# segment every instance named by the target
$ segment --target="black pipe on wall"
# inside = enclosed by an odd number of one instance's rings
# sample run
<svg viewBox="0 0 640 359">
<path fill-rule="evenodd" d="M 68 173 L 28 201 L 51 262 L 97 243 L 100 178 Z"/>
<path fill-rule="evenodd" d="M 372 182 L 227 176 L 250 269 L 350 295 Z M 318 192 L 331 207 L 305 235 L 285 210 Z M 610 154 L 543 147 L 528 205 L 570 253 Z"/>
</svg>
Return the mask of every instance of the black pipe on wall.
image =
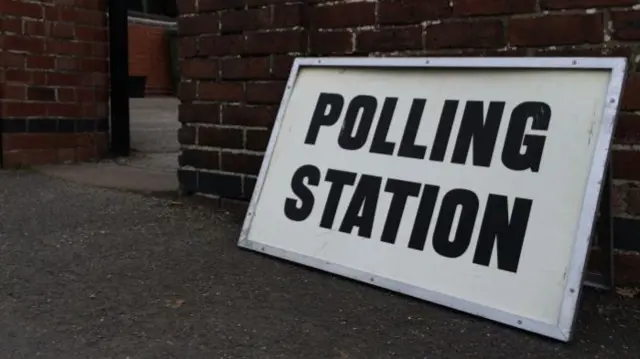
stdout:
<svg viewBox="0 0 640 359">
<path fill-rule="evenodd" d="M 129 101 L 129 93 L 128 84 L 129 80 L 128 59 L 128 17 L 127 0 L 108 0 L 109 28 L 109 46 L 110 68 L 110 147 L 112 155 L 117 156 L 129 156 L 130 152 L 130 124 Z"/>
</svg>

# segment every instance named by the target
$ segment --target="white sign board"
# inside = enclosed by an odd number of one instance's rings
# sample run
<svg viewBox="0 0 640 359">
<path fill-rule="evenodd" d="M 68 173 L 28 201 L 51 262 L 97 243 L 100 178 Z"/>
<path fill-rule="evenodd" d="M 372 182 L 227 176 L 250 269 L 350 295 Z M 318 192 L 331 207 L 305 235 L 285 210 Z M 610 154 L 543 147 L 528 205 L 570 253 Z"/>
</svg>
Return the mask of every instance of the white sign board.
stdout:
<svg viewBox="0 0 640 359">
<path fill-rule="evenodd" d="M 238 245 L 371 284 L 565 341 L 570 340 L 600 190 L 608 155 L 626 64 L 625 58 L 584 58 L 306 58 L 295 61 Z"/>
</svg>

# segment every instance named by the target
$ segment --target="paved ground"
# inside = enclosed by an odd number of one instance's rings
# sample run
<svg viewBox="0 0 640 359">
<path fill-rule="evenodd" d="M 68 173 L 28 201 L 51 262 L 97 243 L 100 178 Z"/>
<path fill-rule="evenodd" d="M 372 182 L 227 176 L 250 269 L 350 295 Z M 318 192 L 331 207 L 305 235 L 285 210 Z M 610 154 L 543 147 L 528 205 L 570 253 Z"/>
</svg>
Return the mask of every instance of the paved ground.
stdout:
<svg viewBox="0 0 640 359">
<path fill-rule="evenodd" d="M 131 137 L 132 144 L 132 148 L 143 153 L 175 153 L 179 151 L 179 145 L 177 137 L 177 132 L 180 125 L 178 121 L 178 111 L 179 99 L 172 97 L 149 97 L 147 98 L 130 98 L 130 105 Z"/>
<path fill-rule="evenodd" d="M 240 226 L 230 216 L 195 204 L 81 185 L 30 172 L 0 172 L 0 351 L 0 358 L 145 358 L 426 358 L 449 359 L 476 358 L 640 358 L 640 300 L 587 292 L 574 342 L 566 345 L 378 289 L 238 249 L 235 245 Z"/>
<path fill-rule="evenodd" d="M 176 169 L 178 160 L 167 154 L 159 154 L 135 154 L 128 158 L 106 159 L 96 163 L 80 163 L 65 165 L 53 165 L 37 167 L 39 171 L 51 176 L 83 184 L 101 187 L 127 190 L 146 193 L 177 192 L 179 187 Z"/>
</svg>

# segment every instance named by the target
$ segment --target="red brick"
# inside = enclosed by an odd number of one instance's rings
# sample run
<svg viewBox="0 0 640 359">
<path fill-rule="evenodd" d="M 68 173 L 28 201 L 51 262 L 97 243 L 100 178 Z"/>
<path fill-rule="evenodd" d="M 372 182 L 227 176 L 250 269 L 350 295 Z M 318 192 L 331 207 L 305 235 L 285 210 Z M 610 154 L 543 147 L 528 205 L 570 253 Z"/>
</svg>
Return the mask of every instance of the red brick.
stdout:
<svg viewBox="0 0 640 359">
<path fill-rule="evenodd" d="M 14 85 L 4 84 L 0 86 L 0 99 L 26 100 L 26 86 L 19 84 Z"/>
<path fill-rule="evenodd" d="M 419 23 L 425 20 L 442 19 L 450 17 L 451 13 L 450 0 L 434 0 L 430 1 L 418 0 L 402 0 L 398 1 L 390 0 L 386 0 L 379 3 L 378 14 L 378 21 L 382 24 L 400 24 Z"/>
<path fill-rule="evenodd" d="M 220 106 L 217 104 L 191 104 L 183 103 L 179 105 L 179 121 L 185 123 L 219 123 L 220 119 Z"/>
<path fill-rule="evenodd" d="M 10 102 L 6 101 L 0 107 L 1 111 L 0 116 L 7 117 L 40 117 L 46 115 L 46 107 L 44 104 L 38 103 Z"/>
<path fill-rule="evenodd" d="M 234 58 L 221 60 L 222 79 L 264 79 L 270 77 L 270 57 L 257 57 L 255 58 Z"/>
<path fill-rule="evenodd" d="M 64 71 L 73 71 L 81 69 L 76 58 L 61 57 L 57 57 L 56 59 L 55 57 L 55 67 L 57 70 Z"/>
<path fill-rule="evenodd" d="M 250 7 L 262 6 L 274 4 L 280 4 L 290 2 L 292 2 L 292 0 L 243 0 L 245 1 L 240 0 L 241 3 L 246 5 Z M 238 3 L 238 0 L 226 0 L 230 3 L 234 5 Z M 324 0 L 308 0 L 312 3 L 314 2 L 317 3 Z"/>
<path fill-rule="evenodd" d="M 79 102 L 83 103 L 88 102 L 92 102 L 96 101 L 96 97 L 94 92 L 93 89 L 89 89 L 79 88 L 81 89 L 77 89 L 77 97 L 79 101 Z M 62 90 L 62 88 L 59 89 L 59 93 L 60 95 L 60 90 Z"/>
<path fill-rule="evenodd" d="M 74 37 L 75 35 L 74 26 L 70 25 L 71 24 L 59 23 L 54 23 L 53 26 L 52 33 L 53 37 L 70 39 Z"/>
<path fill-rule="evenodd" d="M 188 78 L 197 79 L 214 79 L 218 78 L 218 70 L 217 61 L 213 60 L 201 59 L 190 59 L 181 61 L 181 75 Z"/>
<path fill-rule="evenodd" d="M 178 33 L 182 36 L 198 35 L 208 33 L 217 33 L 219 30 L 219 20 L 217 14 L 198 14 L 198 15 L 186 17 L 180 17 L 178 20 Z"/>
<path fill-rule="evenodd" d="M 623 110 L 640 110 L 640 96 L 637 94 L 640 94 L 640 73 L 633 73 L 628 76 L 627 81 L 625 87 L 623 91 L 623 96 L 621 102 L 621 106 Z"/>
<path fill-rule="evenodd" d="M 246 137 L 246 148 L 250 150 L 257 151 L 265 151 L 268 145 L 270 138 L 270 131 L 264 130 L 247 130 Z"/>
<path fill-rule="evenodd" d="M 94 146 L 89 146 L 87 147 L 78 147 L 76 150 L 77 157 L 78 161 L 85 162 L 94 161 L 98 159 L 99 155 L 96 147 Z"/>
<path fill-rule="evenodd" d="M 208 12 L 222 10 L 228 10 L 236 8 L 242 8 L 246 5 L 244 0 L 198 0 L 198 12 Z"/>
<path fill-rule="evenodd" d="M 311 13 L 311 19 L 312 27 L 317 28 L 338 28 L 371 25 L 375 23 L 375 3 L 369 2 L 358 2 L 356 3 L 334 3 L 330 5 L 315 7 Z"/>
<path fill-rule="evenodd" d="M 3 167 L 9 169 L 16 168 L 20 168 L 26 164 L 25 158 L 23 151 L 17 150 L 19 151 L 5 151 L 1 153 L 3 160 Z"/>
<path fill-rule="evenodd" d="M 637 0 L 540 0 L 540 5 L 542 9 L 558 9 L 581 8 L 585 8 L 617 6 L 633 5 L 637 4 Z"/>
<path fill-rule="evenodd" d="M 85 147 L 90 146 L 94 144 L 96 139 L 96 134 L 92 133 L 78 133 L 74 134 L 70 134 L 75 142 L 76 146 L 83 147 Z M 66 143 L 71 140 L 67 140 L 63 146 L 61 147 L 66 147 Z"/>
<path fill-rule="evenodd" d="M 178 86 L 178 96 L 180 100 L 185 101 L 190 101 L 196 99 L 197 95 L 197 83 L 193 81 L 188 82 L 184 81 L 181 81 Z"/>
<path fill-rule="evenodd" d="M 179 166 L 189 166 L 202 169 L 208 169 L 215 170 L 220 169 L 220 155 L 219 151 L 201 150 L 193 150 L 187 149 L 182 151 L 179 157 Z"/>
<path fill-rule="evenodd" d="M 88 102 L 90 103 L 82 103 L 82 118 L 101 118 L 106 117 L 108 113 L 108 109 L 107 109 L 105 104 L 95 103 Z"/>
<path fill-rule="evenodd" d="M 24 33 L 28 35 L 37 36 L 46 36 L 47 34 L 45 24 L 45 22 L 34 20 L 25 20 L 24 23 Z"/>
<path fill-rule="evenodd" d="M 48 56 L 28 56 L 27 59 L 27 65 L 26 63 L 27 68 L 48 69 L 53 69 L 55 66 L 55 58 Z"/>
<path fill-rule="evenodd" d="M 381 51 L 394 51 L 418 49 L 422 49 L 422 28 L 418 26 L 395 28 L 389 28 L 378 30 L 371 30 L 360 32 L 356 38 L 356 50 L 363 53 Z"/>
<path fill-rule="evenodd" d="M 26 63 L 25 59 L 27 55 L 23 54 L 10 53 L 5 51 L 0 51 L 0 67 L 11 68 L 24 68 Z"/>
<path fill-rule="evenodd" d="M 536 0 L 520 0 L 516 1 L 508 0 L 455 0 L 453 8 L 453 12 L 454 16 L 466 16 L 489 15 L 496 15 L 511 14 L 533 12 L 536 10 Z"/>
<path fill-rule="evenodd" d="M 47 51 L 52 54 L 77 55 L 81 55 L 83 50 L 82 49 L 82 43 L 76 43 L 63 40 L 48 40 L 47 43 Z"/>
<path fill-rule="evenodd" d="M 615 135 L 615 139 L 616 143 L 623 144 L 640 144 L 640 115 L 636 114 L 626 113 L 622 113 L 618 115 L 618 118 Z"/>
<path fill-rule="evenodd" d="M 92 133 L 72 133 L 68 134 L 58 134 L 55 138 L 55 148 L 81 147 L 86 147 L 95 146 L 97 147 L 101 139 L 102 134 Z M 65 121 L 65 119 L 61 119 L 58 121 Z"/>
<path fill-rule="evenodd" d="M 100 9 L 103 11 L 93 11 L 89 10 L 81 9 L 76 6 L 75 8 L 67 7 L 59 7 L 58 19 L 63 21 L 72 23 L 88 25 L 96 27 L 106 27 L 106 15 L 107 11 Z"/>
<path fill-rule="evenodd" d="M 40 87 L 29 87 L 27 91 L 27 96 L 28 100 L 43 101 L 56 101 L 56 92 L 54 88 Z"/>
<path fill-rule="evenodd" d="M 239 149 L 243 148 L 243 131 L 238 129 L 223 128 L 217 127 L 198 127 L 198 142 L 197 144 L 202 146 L 217 147 L 235 149 Z"/>
<path fill-rule="evenodd" d="M 627 202 L 626 213 L 633 216 L 640 216 L 640 188 L 636 185 L 634 186 L 628 186 L 630 187 L 626 197 Z"/>
<path fill-rule="evenodd" d="M 196 127 L 191 127 L 183 126 L 179 128 L 178 133 L 178 140 L 179 144 L 184 145 L 192 145 L 196 144 Z"/>
<path fill-rule="evenodd" d="M 55 7 L 51 6 L 53 7 L 45 7 L 44 10 L 44 18 L 45 20 L 54 21 L 58 21 L 60 18 L 59 11 L 59 7 Z"/>
<path fill-rule="evenodd" d="M 93 86 L 101 87 L 106 88 L 108 85 L 109 80 L 109 76 L 108 73 L 94 73 L 92 77 L 93 79 Z"/>
<path fill-rule="evenodd" d="M 563 57 L 567 56 L 590 57 L 625 57 L 630 59 L 633 54 L 633 49 L 628 46 L 605 47 L 598 45 L 599 46 L 579 47 L 564 46 L 562 47 L 555 47 L 551 49 L 534 49 L 534 56 L 556 57 L 560 56 Z"/>
<path fill-rule="evenodd" d="M 23 150 L 49 148 L 57 148 L 60 141 L 57 134 L 29 133 L 23 133 L 19 134 L 2 134 L 3 150 Z"/>
<path fill-rule="evenodd" d="M 247 103 L 260 104 L 278 104 L 281 100 L 286 84 L 283 82 L 277 81 L 279 82 L 266 82 L 246 83 L 246 99 Z"/>
<path fill-rule="evenodd" d="M 82 41 L 99 42 L 106 42 L 108 39 L 108 34 L 105 28 L 99 28 L 84 26 L 75 26 L 75 39 Z"/>
<path fill-rule="evenodd" d="M 290 73 L 295 57 L 286 55 L 272 55 L 272 66 L 271 73 L 274 78 L 283 79 L 287 79 Z"/>
<path fill-rule="evenodd" d="M 621 288 L 628 286 L 638 287 L 637 286 L 640 281 L 640 253 L 626 251 L 628 252 L 614 252 L 613 263 L 613 271 L 615 274 L 615 285 Z M 599 248 L 594 248 L 590 251 L 587 266 L 587 268 L 597 271 L 601 270 L 607 264 L 604 262 L 605 256 Z M 627 299 L 632 302 L 638 298 L 633 299 Z"/>
<path fill-rule="evenodd" d="M 58 101 L 61 102 L 75 102 L 76 100 L 76 90 L 73 88 L 58 88 Z"/>
<path fill-rule="evenodd" d="M 304 31 L 293 30 L 288 31 L 281 31 L 262 33 L 251 33 L 246 35 L 245 52 L 249 54 L 275 54 L 295 52 L 303 52 L 306 48 L 306 37 Z"/>
<path fill-rule="evenodd" d="M 92 134 L 93 138 L 93 144 L 96 148 L 99 156 L 103 156 L 107 154 L 109 147 L 109 143 L 108 134 L 107 132 L 103 132 L 101 133 L 94 133 Z"/>
<path fill-rule="evenodd" d="M 109 101 L 109 92 L 106 87 L 105 85 L 104 87 L 100 88 L 93 88 L 95 96 L 95 97 L 98 101 L 103 102 L 105 103 Z"/>
<path fill-rule="evenodd" d="M 244 31 L 269 28 L 271 24 L 271 9 L 266 7 L 259 9 L 248 9 L 244 10 L 228 11 L 221 13 L 220 20 L 220 33 L 240 32 Z"/>
<path fill-rule="evenodd" d="M 239 54 L 243 53 L 245 44 L 244 36 L 240 35 L 214 35 L 212 36 L 202 36 L 199 40 L 199 49 L 198 53 L 202 55 L 224 55 L 226 56 Z"/>
<path fill-rule="evenodd" d="M 198 99 L 202 100 L 225 101 L 242 101 L 244 98 L 244 90 L 242 84 L 229 82 L 200 82 L 198 86 Z"/>
<path fill-rule="evenodd" d="M 276 110 L 274 107 L 258 106 L 250 106 L 244 105 L 240 106 L 230 105 L 226 105 L 222 107 L 222 117 L 221 119 L 223 124 L 243 126 L 270 127 L 273 125 L 276 115 Z"/>
<path fill-rule="evenodd" d="M 313 32 L 310 37 L 310 50 L 312 54 L 346 54 L 354 51 L 354 34 L 347 31 L 332 31 L 330 32 Z"/>
<path fill-rule="evenodd" d="M 58 12 L 59 20 L 66 22 L 69 22 L 76 23 L 81 17 L 77 9 L 76 9 L 69 7 L 58 7 Z"/>
<path fill-rule="evenodd" d="M 3 32 L 22 34 L 23 32 L 23 22 L 21 18 L 0 18 L 0 30 Z"/>
<path fill-rule="evenodd" d="M 80 18 L 78 19 L 78 23 L 97 27 L 107 27 L 107 20 L 106 11 L 91 11 L 79 10 L 80 14 Z"/>
<path fill-rule="evenodd" d="M 50 72 L 39 71 L 35 71 L 31 73 L 31 79 L 30 84 L 33 85 L 49 85 L 47 82 L 47 76 Z"/>
<path fill-rule="evenodd" d="M 88 72 L 95 72 L 106 73 L 108 70 L 108 63 L 106 59 L 96 59 L 86 58 L 81 60 L 81 64 L 80 65 L 83 71 Z"/>
<path fill-rule="evenodd" d="M 4 37 L 4 50 L 22 51 L 32 53 L 42 53 L 44 50 L 44 41 L 40 38 L 24 37 L 22 36 L 10 35 Z"/>
<path fill-rule="evenodd" d="M 488 20 L 486 21 L 469 21 L 444 23 L 428 26 L 425 35 L 425 44 L 426 48 L 486 48 L 501 47 L 506 45 L 503 26 L 501 21 L 495 20 Z"/>
<path fill-rule="evenodd" d="M 107 0 L 75 0 L 75 6 L 81 8 L 91 10 L 95 10 L 101 12 L 105 12 L 107 9 Z"/>
<path fill-rule="evenodd" d="M 2 0 L 0 3 L 0 14 L 6 15 L 21 16 L 29 17 L 34 18 L 42 18 L 42 9 L 41 5 L 33 3 L 27 3 L 23 1 L 19 0 Z"/>
<path fill-rule="evenodd" d="M 107 43 L 93 43 L 95 44 L 90 44 L 92 45 L 92 49 L 91 54 L 90 56 L 100 58 L 107 58 L 108 56 L 108 48 Z"/>
<path fill-rule="evenodd" d="M 11 82 L 30 83 L 31 77 L 31 73 L 33 72 L 22 70 L 7 70 L 5 73 L 5 79 L 7 82 Z"/>
<path fill-rule="evenodd" d="M 286 5 L 275 5 L 273 8 L 273 15 L 271 23 L 271 28 L 286 28 L 303 25 L 306 14 L 305 13 L 305 6 L 302 4 L 290 4 Z"/>
<path fill-rule="evenodd" d="M 614 151 L 612 156 L 613 174 L 614 178 L 640 181 L 640 151 L 624 150 Z"/>
<path fill-rule="evenodd" d="M 1 137 L 4 141 L 4 149 L 9 150 L 25 150 L 41 148 L 48 148 L 55 149 L 53 148 L 73 147 L 77 144 L 75 138 L 77 134 L 61 134 L 39 133 L 21 133 L 19 134 L 6 134 Z"/>
<path fill-rule="evenodd" d="M 640 40 L 640 11 L 616 11 L 612 13 L 613 31 L 613 38 L 620 40 Z"/>
<path fill-rule="evenodd" d="M 179 58 L 186 58 L 191 57 L 196 55 L 197 51 L 197 39 L 194 37 L 189 37 L 185 38 L 180 38 L 178 46 L 179 50 Z"/>
<path fill-rule="evenodd" d="M 221 170 L 229 172 L 242 173 L 256 175 L 259 173 L 261 164 L 263 159 L 263 155 L 254 155 L 234 153 L 226 152 L 221 152 Z"/>
<path fill-rule="evenodd" d="M 195 13 L 197 9 L 196 8 L 196 2 L 192 0 L 177 0 L 177 5 L 178 11 L 180 15 L 189 14 Z"/>
<path fill-rule="evenodd" d="M 26 164 L 31 165 L 40 165 L 56 163 L 57 161 L 57 151 L 49 149 L 40 149 L 36 150 L 25 151 L 26 159 Z"/>
<path fill-rule="evenodd" d="M 47 115 L 54 117 L 63 117 L 78 118 L 82 116 L 82 104 L 50 103 L 47 106 Z"/>
<path fill-rule="evenodd" d="M 509 26 L 509 41 L 511 45 L 524 46 L 540 46 L 563 45 L 592 43 L 593 44 L 601 43 L 604 38 L 604 28 L 602 14 L 587 14 L 585 15 L 552 15 L 533 18 L 521 18 L 511 19 Z"/>
<path fill-rule="evenodd" d="M 68 148 L 64 149 L 58 149 L 57 152 L 57 162 L 63 163 L 67 164 L 76 162 L 77 160 L 77 152 L 76 148 Z"/>
</svg>

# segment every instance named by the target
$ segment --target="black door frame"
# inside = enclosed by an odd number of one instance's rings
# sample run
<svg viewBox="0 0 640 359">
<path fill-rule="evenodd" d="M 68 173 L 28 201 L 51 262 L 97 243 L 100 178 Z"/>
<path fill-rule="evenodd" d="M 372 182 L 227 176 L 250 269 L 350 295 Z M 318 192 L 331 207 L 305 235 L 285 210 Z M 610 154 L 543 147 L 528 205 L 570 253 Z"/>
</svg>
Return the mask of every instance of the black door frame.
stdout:
<svg viewBox="0 0 640 359">
<path fill-rule="evenodd" d="M 130 146 L 130 128 L 129 87 L 128 80 L 129 76 L 128 61 L 128 7 L 127 0 L 109 0 L 108 5 L 109 31 L 110 87 L 110 151 L 113 156 L 129 156 L 131 151 Z"/>
</svg>

